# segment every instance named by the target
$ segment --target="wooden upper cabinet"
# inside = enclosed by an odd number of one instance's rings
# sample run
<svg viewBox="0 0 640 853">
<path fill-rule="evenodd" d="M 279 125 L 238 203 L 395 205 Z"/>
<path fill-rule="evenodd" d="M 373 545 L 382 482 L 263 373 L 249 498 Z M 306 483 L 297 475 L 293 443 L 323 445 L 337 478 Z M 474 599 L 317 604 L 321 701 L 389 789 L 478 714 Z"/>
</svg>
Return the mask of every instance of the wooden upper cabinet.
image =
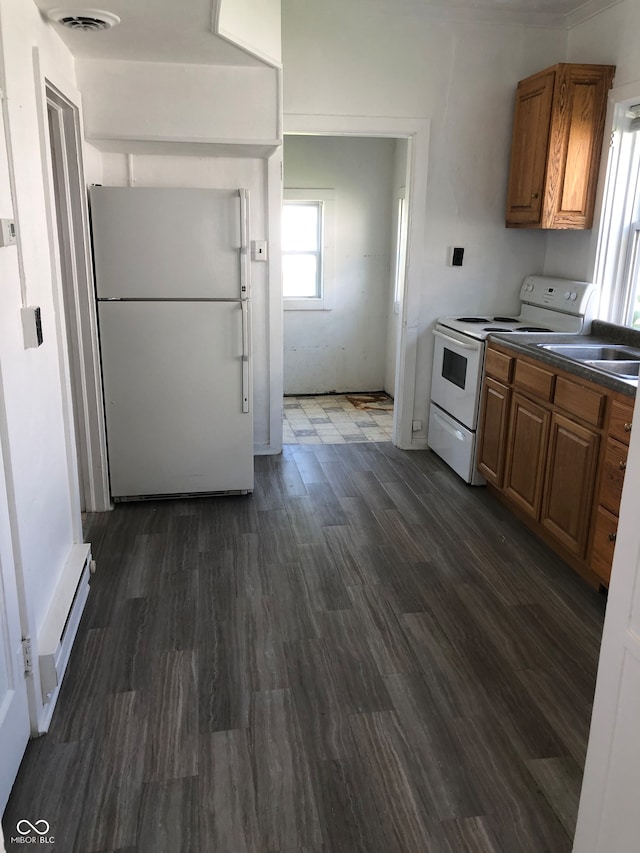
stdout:
<svg viewBox="0 0 640 853">
<path fill-rule="evenodd" d="M 592 223 L 607 104 L 607 94 L 613 82 L 615 66 L 560 63 L 518 83 L 514 119 L 506 220 L 507 227 L 554 229 L 589 229 Z"/>
</svg>

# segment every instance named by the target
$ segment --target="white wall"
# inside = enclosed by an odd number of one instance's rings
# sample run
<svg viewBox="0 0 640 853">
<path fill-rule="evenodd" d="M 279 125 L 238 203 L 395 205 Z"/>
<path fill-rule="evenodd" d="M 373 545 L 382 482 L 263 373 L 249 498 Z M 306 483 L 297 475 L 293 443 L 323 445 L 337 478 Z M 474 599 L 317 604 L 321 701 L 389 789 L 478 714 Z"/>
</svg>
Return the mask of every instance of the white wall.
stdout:
<svg viewBox="0 0 640 853">
<path fill-rule="evenodd" d="M 426 421 L 433 347 L 431 331 L 436 317 L 446 314 L 515 309 L 519 287 L 526 274 L 543 271 L 546 243 L 546 234 L 504 228 L 504 216 L 514 95 L 517 81 L 565 57 L 566 31 L 505 24 L 447 21 L 413 5 L 387 12 L 376 5 L 355 0 L 347 4 L 329 0 L 321 5 L 305 0 L 283 0 L 284 112 L 290 114 L 430 117 L 431 131 L 428 184 L 417 204 L 425 204 L 426 218 L 414 418 Z M 465 264 L 461 269 L 446 266 L 447 246 L 465 246 Z"/>
<path fill-rule="evenodd" d="M 74 84 L 74 70 L 71 56 L 51 27 L 44 25 L 34 4 L 20 0 L 0 0 L 0 33 L 4 63 L 2 86 L 6 93 L 6 114 L 10 143 L 8 161 L 14 188 L 13 207 L 19 233 L 19 247 L 1 248 L 0 329 L 1 396 L 0 421 L 5 462 L 4 476 L 11 501 L 13 551 L 22 606 L 22 630 L 32 636 L 36 661 L 38 652 L 36 639 L 80 525 L 79 502 L 73 480 L 74 461 L 67 453 L 64 428 L 65 392 L 69 380 L 60 356 L 64 346 L 59 335 L 60 301 L 57 277 L 53 272 L 45 198 L 46 170 L 43 159 L 41 113 L 37 98 L 44 81 L 35 79 L 33 46 L 37 46 L 43 72 L 62 90 Z M 20 314 L 22 305 L 41 306 L 44 344 L 36 349 L 24 350 Z M 43 707 L 33 698 L 39 694 L 37 670 L 30 686 L 36 714 L 31 724 L 36 729 Z M 3 216 L 11 216 L 11 200 L 3 184 L 0 202 Z"/>
<path fill-rule="evenodd" d="M 409 183 L 407 179 L 408 151 L 408 139 L 397 139 L 394 145 L 394 162 L 392 183 L 391 206 L 392 219 L 391 230 L 389 287 L 387 299 L 387 337 L 384 390 L 391 396 L 395 397 L 395 377 L 398 336 L 400 321 L 400 315 L 394 308 L 395 280 L 396 268 L 398 216 L 399 212 L 399 199 L 404 196 L 405 202 L 405 211 L 408 210 Z M 406 221 L 404 230 L 406 233 Z"/>
<path fill-rule="evenodd" d="M 228 66 L 193 66 L 171 63 L 117 61 L 77 59 L 78 83 L 83 95 L 85 131 L 88 141 L 113 140 L 150 140 L 159 142 L 230 143 L 257 143 L 274 144 L 279 134 L 278 119 L 279 89 L 278 72 L 275 68 Z"/>
<path fill-rule="evenodd" d="M 284 387 L 287 394 L 382 390 L 385 374 L 391 230 L 391 191 L 393 172 L 394 140 L 345 137 L 304 136 L 286 136 L 284 146 L 284 188 L 304 188 L 333 189 L 335 193 L 335 235 L 333 307 L 328 311 L 284 310 Z"/>
<path fill-rule="evenodd" d="M 202 157 L 171 155 L 133 155 L 131 159 L 131 171 L 134 186 L 219 188 L 244 187 L 250 191 L 250 217 L 251 239 L 267 239 L 265 190 L 266 172 L 266 161 L 253 158 Z M 269 414 L 269 350 L 271 335 L 269 324 L 269 297 L 267 277 L 267 266 L 263 263 L 251 263 L 251 272 L 253 378 L 254 390 L 254 440 L 257 449 L 270 443 Z M 102 160 L 102 183 L 107 186 L 126 186 L 129 179 L 127 156 L 122 154 L 104 154 Z"/>
<path fill-rule="evenodd" d="M 635 0 L 623 0 L 619 3 L 571 29 L 569 33 L 567 61 L 616 65 L 616 73 L 611 98 L 615 98 L 615 91 L 625 90 L 624 98 L 637 97 L 640 101 L 640 53 L 637 35 L 640 30 L 640 4 Z M 601 198 L 608 153 L 607 136 L 611 128 L 610 124 L 605 129 L 600 185 L 593 228 L 584 232 L 557 232 L 549 234 L 545 268 L 545 272 L 551 275 L 561 275 L 594 280 Z M 611 110 L 608 118 L 612 120 Z"/>
<path fill-rule="evenodd" d="M 219 0 L 217 30 L 218 34 L 254 55 L 272 64 L 281 64 L 281 15 L 280 0 Z"/>
</svg>

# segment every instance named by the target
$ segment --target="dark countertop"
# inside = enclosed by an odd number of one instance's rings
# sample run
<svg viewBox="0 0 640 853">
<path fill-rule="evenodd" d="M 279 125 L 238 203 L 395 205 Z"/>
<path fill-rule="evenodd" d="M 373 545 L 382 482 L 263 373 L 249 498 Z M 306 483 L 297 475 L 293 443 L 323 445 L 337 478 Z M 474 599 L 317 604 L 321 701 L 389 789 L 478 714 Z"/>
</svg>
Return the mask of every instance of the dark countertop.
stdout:
<svg viewBox="0 0 640 853">
<path fill-rule="evenodd" d="M 623 379 L 613 374 L 598 370 L 589 365 L 568 359 L 535 345 L 540 343 L 595 344 L 607 345 L 618 344 L 640 348 L 640 331 L 600 321 L 593 321 L 590 334 L 579 336 L 568 334 L 542 333 L 492 333 L 489 339 L 524 355 L 530 356 L 555 368 L 560 369 L 628 396 L 634 398 L 638 387 L 638 380 Z"/>
</svg>

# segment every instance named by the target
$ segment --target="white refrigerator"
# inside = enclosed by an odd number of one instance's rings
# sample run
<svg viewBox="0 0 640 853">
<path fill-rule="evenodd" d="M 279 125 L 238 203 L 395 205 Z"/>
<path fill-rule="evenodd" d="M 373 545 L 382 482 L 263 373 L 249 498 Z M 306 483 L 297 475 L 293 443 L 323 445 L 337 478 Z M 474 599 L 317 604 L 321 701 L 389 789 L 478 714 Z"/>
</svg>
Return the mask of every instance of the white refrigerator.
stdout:
<svg viewBox="0 0 640 853">
<path fill-rule="evenodd" d="M 253 491 L 253 426 L 250 349 L 250 300 L 248 242 L 248 191 L 241 189 L 224 190 L 93 186 L 90 190 L 90 201 L 111 494 L 114 500 L 209 493 L 245 493 Z"/>
</svg>

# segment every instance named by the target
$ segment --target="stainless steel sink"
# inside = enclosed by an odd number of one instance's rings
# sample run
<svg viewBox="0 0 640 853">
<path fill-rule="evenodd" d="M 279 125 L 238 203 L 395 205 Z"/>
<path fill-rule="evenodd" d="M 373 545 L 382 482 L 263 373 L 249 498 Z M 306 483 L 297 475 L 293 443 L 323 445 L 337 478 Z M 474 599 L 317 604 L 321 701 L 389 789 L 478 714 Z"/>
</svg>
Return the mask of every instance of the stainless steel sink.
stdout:
<svg viewBox="0 0 640 853">
<path fill-rule="evenodd" d="M 640 360 L 627 361 L 617 360 L 585 360 L 584 363 L 597 369 L 605 371 L 614 374 L 619 377 L 625 379 L 637 379 L 640 375 Z"/>
<path fill-rule="evenodd" d="M 620 361 L 629 362 L 640 361 L 640 349 L 622 345 L 606 345 L 581 343 L 577 344 L 563 344 L 543 343 L 536 345 L 540 348 L 567 358 L 583 362 L 591 362 L 606 363 Z M 637 371 L 634 375 L 638 375 Z"/>
</svg>

